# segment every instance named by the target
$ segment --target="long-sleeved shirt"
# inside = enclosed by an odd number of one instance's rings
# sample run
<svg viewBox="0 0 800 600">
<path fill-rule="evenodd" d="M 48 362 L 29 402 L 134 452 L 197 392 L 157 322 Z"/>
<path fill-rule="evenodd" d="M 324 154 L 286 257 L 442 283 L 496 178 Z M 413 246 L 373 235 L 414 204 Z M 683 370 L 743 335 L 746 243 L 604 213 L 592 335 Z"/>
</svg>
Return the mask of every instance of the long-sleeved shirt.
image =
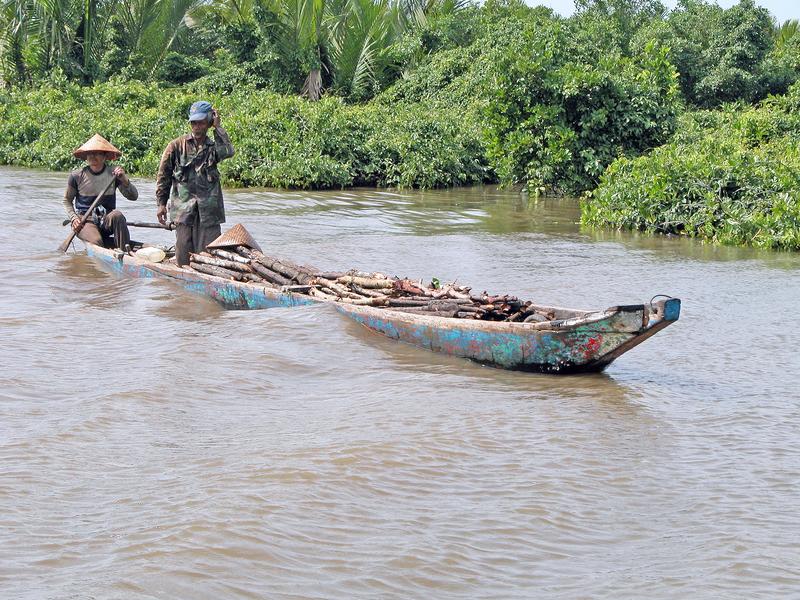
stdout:
<svg viewBox="0 0 800 600">
<path fill-rule="evenodd" d="M 159 205 L 170 205 L 170 220 L 177 223 L 191 223 L 196 209 L 201 224 L 205 226 L 219 224 L 225 222 L 224 205 L 219 172 L 217 168 L 218 163 L 234 155 L 234 150 L 227 132 L 220 127 L 216 127 L 213 140 L 207 136 L 203 144 L 198 144 L 191 134 L 179 137 L 169 143 L 162 155 L 156 183 L 156 200 Z"/>
<path fill-rule="evenodd" d="M 115 179 L 112 167 L 106 164 L 100 173 L 94 173 L 88 165 L 71 173 L 69 177 L 63 203 L 66 214 L 69 219 L 73 219 L 85 213 L 95 199 L 106 187 L 111 179 Z M 108 213 L 116 208 L 116 188 L 120 191 L 125 198 L 134 201 L 138 199 L 138 190 L 130 180 L 127 186 L 120 185 L 116 183 L 106 192 L 100 204 Z"/>
</svg>

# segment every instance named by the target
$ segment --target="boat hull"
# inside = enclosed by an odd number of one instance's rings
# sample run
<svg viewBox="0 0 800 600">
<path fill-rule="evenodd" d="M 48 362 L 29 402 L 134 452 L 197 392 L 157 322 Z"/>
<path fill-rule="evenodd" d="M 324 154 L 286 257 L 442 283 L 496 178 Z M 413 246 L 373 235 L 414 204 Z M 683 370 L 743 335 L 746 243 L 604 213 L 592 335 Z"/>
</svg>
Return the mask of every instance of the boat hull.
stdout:
<svg viewBox="0 0 800 600">
<path fill-rule="evenodd" d="M 680 311 L 680 300 L 672 298 L 649 306 L 641 305 L 613 308 L 579 318 L 541 323 L 529 323 L 489 322 L 407 314 L 368 307 L 336 304 L 337 310 L 370 329 L 394 339 L 437 352 L 469 359 L 483 364 L 505 369 L 546 373 L 600 372 L 620 355 L 678 319 Z"/>
</svg>

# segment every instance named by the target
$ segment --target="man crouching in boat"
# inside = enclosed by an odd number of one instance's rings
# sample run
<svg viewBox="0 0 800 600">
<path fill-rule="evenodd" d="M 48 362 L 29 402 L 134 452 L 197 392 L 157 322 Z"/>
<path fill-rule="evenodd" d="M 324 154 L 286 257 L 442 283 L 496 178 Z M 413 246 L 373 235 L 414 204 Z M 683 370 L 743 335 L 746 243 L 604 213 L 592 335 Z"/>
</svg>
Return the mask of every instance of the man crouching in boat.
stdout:
<svg viewBox="0 0 800 600">
<path fill-rule="evenodd" d="M 221 223 L 225 222 L 225 215 L 218 163 L 234 155 L 234 150 L 227 132 L 220 126 L 220 115 L 209 102 L 199 101 L 191 105 L 188 118 L 192 133 L 175 139 L 169 143 L 162 155 L 156 183 L 157 217 L 161 225 L 166 223 L 168 200 L 170 204 L 170 219 L 176 226 L 176 261 L 179 266 L 189 265 L 189 254 L 202 252 L 208 244 L 221 235 Z M 213 141 L 207 135 L 208 129 L 213 126 L 215 130 Z"/>
<path fill-rule="evenodd" d="M 86 242 L 100 246 L 110 245 L 112 234 L 114 246 L 124 250 L 131 240 L 125 216 L 116 208 L 116 188 L 128 199 L 134 201 L 138 198 L 138 191 L 121 166 L 112 167 L 105 162 L 118 159 L 121 155 L 120 151 L 100 135 L 96 134 L 74 152 L 74 156 L 86 161 L 87 166 L 70 173 L 64 199 L 64 208 L 78 237 Z M 108 190 L 90 218 L 80 227 L 81 216 L 88 210 L 95 199 L 108 185 L 111 179 L 117 180 Z"/>
</svg>

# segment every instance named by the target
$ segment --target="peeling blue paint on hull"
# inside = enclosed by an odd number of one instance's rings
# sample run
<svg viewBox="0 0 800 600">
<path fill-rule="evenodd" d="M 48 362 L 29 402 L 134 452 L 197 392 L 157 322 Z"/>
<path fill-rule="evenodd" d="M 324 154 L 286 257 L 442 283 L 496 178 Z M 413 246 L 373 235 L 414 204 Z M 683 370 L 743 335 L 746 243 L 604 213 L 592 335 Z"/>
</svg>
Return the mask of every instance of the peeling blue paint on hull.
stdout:
<svg viewBox="0 0 800 600">
<path fill-rule="evenodd" d="M 309 297 L 256 284 L 229 281 L 187 269 L 182 269 L 170 263 L 152 263 L 87 243 L 87 254 L 100 262 L 106 269 L 121 275 L 137 278 L 152 278 L 156 277 L 169 279 L 180 285 L 189 292 L 214 299 L 226 308 L 247 310 L 317 304 L 318 300 Z"/>
<path fill-rule="evenodd" d="M 601 371 L 620 355 L 679 318 L 680 300 L 672 298 L 653 304 L 652 308 L 643 305 L 613 308 L 575 318 L 544 323 L 515 323 L 468 320 L 408 314 L 378 308 L 337 304 L 336 309 L 370 329 L 392 338 L 433 351 L 466 358 L 482 364 L 505 369 L 535 372 L 564 374 Z"/>
</svg>

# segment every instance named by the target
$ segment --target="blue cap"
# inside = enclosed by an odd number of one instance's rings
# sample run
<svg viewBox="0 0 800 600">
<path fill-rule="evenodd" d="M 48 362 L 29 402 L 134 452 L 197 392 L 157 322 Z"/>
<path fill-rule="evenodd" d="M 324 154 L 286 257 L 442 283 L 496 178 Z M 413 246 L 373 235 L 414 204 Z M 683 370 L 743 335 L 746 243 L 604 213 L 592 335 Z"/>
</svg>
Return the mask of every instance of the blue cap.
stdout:
<svg viewBox="0 0 800 600">
<path fill-rule="evenodd" d="M 211 114 L 213 109 L 211 103 L 204 101 L 199 101 L 192 104 L 189 110 L 189 114 L 188 121 L 200 121 L 202 120 L 211 121 Z"/>
</svg>

